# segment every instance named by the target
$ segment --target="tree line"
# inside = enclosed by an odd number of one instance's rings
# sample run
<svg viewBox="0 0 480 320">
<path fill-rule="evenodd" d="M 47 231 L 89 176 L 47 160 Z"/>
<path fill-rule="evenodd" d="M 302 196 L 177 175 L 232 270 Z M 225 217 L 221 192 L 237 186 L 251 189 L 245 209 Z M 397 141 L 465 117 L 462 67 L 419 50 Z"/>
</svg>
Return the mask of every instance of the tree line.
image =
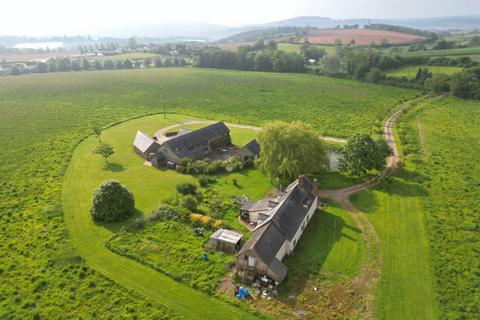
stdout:
<svg viewBox="0 0 480 320">
<path fill-rule="evenodd" d="M 303 57 L 297 53 L 288 53 L 278 49 L 277 43 L 271 39 L 266 44 L 262 38 L 252 45 L 243 45 L 238 48 L 237 52 L 230 51 L 217 48 L 206 48 L 199 53 L 195 60 L 194 65 L 198 67 L 215 68 L 260 71 L 289 72 L 305 72 L 305 62 Z"/>
<path fill-rule="evenodd" d="M 90 60 L 85 58 L 81 59 L 61 58 L 51 59 L 46 62 L 38 62 L 34 64 L 13 64 L 10 68 L 9 74 L 14 75 L 18 75 L 30 73 L 46 73 L 57 72 L 80 71 L 109 70 L 131 69 L 138 68 L 148 68 L 153 67 L 157 68 L 168 67 L 184 67 L 187 63 L 184 58 L 176 57 L 159 57 L 157 58 L 147 58 L 139 60 L 132 60 L 128 59 L 122 60 L 115 60 L 111 59 L 101 60 Z"/>
</svg>

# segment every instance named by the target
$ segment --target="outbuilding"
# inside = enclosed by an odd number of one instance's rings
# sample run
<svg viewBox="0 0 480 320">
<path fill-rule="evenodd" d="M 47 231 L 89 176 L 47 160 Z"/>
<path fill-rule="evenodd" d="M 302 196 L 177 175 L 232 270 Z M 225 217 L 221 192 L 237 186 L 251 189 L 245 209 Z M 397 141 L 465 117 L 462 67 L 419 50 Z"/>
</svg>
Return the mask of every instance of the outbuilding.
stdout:
<svg viewBox="0 0 480 320">
<path fill-rule="evenodd" d="M 151 159 L 151 154 L 155 154 L 156 153 L 160 146 L 158 143 L 149 136 L 144 133 L 140 131 L 137 131 L 135 139 L 133 144 L 135 152 L 143 157 L 144 159 L 149 160 Z"/>
<path fill-rule="evenodd" d="M 240 248 L 243 237 L 243 234 L 231 230 L 225 229 L 219 229 L 211 235 L 207 244 L 207 247 L 213 250 L 223 251 L 228 254 L 233 254 L 237 252 Z"/>
</svg>

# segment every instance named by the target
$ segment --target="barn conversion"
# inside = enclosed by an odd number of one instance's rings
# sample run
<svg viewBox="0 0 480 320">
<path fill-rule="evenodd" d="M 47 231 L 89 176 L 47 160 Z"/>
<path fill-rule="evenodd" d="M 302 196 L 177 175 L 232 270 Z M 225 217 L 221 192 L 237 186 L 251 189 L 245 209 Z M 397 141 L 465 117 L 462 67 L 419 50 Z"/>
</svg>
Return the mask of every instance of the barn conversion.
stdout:
<svg viewBox="0 0 480 320">
<path fill-rule="evenodd" d="M 318 203 L 318 193 L 316 181 L 311 181 L 307 176 L 301 176 L 286 188 L 285 192 L 280 197 L 277 203 L 269 201 L 265 213 L 265 220 L 260 221 L 252 232 L 251 237 L 240 250 L 236 256 L 236 263 L 237 271 L 243 271 L 246 279 L 252 280 L 261 279 L 273 282 L 277 284 L 284 280 L 287 274 L 287 268 L 282 262 L 284 256 L 292 253 L 312 216 L 316 210 Z"/>
<path fill-rule="evenodd" d="M 224 151 L 228 149 L 231 153 L 224 153 L 223 157 L 231 157 L 236 156 L 242 161 L 249 161 L 258 158 L 260 147 L 257 141 L 253 140 L 243 147 L 239 149 L 232 145 L 229 128 L 223 122 L 219 122 L 194 131 L 183 129 L 173 135 L 162 137 L 162 140 L 157 141 L 138 130 L 133 144 L 135 151 L 145 159 L 151 161 L 152 165 L 156 167 L 167 166 L 173 168 L 180 163 L 183 158 L 189 158 L 194 161 L 203 159 L 212 155 L 216 150 Z"/>
</svg>

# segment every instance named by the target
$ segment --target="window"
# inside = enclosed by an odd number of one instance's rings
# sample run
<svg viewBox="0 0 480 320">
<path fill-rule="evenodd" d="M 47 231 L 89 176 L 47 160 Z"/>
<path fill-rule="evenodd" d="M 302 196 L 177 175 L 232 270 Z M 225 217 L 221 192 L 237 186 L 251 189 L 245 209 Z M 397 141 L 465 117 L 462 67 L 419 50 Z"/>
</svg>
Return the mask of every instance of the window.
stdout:
<svg viewBox="0 0 480 320">
<path fill-rule="evenodd" d="M 250 267 L 254 267 L 255 265 L 255 258 L 249 256 L 248 259 L 248 266 Z"/>
</svg>

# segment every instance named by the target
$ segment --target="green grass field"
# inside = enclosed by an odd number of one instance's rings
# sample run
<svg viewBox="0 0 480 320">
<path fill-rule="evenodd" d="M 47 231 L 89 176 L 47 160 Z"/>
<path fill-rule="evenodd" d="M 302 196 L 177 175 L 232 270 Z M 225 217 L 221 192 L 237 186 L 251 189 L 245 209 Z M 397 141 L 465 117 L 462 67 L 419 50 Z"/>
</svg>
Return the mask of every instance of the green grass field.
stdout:
<svg viewBox="0 0 480 320">
<path fill-rule="evenodd" d="M 474 230 L 479 223 L 478 208 L 480 170 L 477 164 L 480 151 L 474 142 L 480 137 L 479 103 L 450 98 L 421 104 L 401 118 L 402 126 L 397 134 L 402 141 L 404 151 L 409 153 L 404 159 L 405 170 L 389 184 L 371 191 L 366 191 L 354 196 L 353 200 L 369 217 L 380 236 L 384 255 L 381 284 L 378 289 L 376 301 L 378 318 L 399 319 L 411 318 L 432 319 L 442 318 L 453 319 L 474 319 L 480 311 L 477 290 L 479 258 L 476 251 L 480 242 L 479 234 Z"/>
<path fill-rule="evenodd" d="M 300 53 L 301 44 L 287 43 L 278 43 L 278 48 L 286 52 L 293 53 Z M 333 55 L 336 53 L 335 48 L 334 46 L 320 45 L 311 45 L 315 47 L 324 49 L 328 55 Z"/>
<path fill-rule="evenodd" d="M 61 192 L 67 166 L 79 142 L 92 132 L 93 126 L 103 126 L 129 118 L 161 111 L 160 92 L 164 94 L 167 111 L 176 111 L 247 124 L 260 124 L 273 119 L 296 119 L 308 121 L 322 134 L 347 137 L 358 131 L 369 132 L 376 117 L 385 118 L 398 102 L 416 95 L 414 91 L 307 75 L 282 74 L 173 68 L 166 69 L 131 70 L 44 74 L 0 78 L 0 143 L 2 150 L 0 154 L 0 209 L 3 213 L 0 228 L 3 240 L 1 245 L 2 263 L 0 271 L 4 280 L 0 286 L 0 319 L 30 318 L 37 314 L 42 318 L 56 318 L 60 314 L 75 314 L 79 317 L 104 319 L 153 318 L 169 313 L 158 304 L 168 302 L 170 298 L 157 294 L 159 280 L 169 284 L 166 295 L 182 293 L 183 286 L 160 275 L 147 267 L 126 277 L 115 278 L 115 283 L 105 277 L 114 277 L 103 265 L 129 272 L 132 262 L 128 259 L 117 260 L 118 256 L 106 250 L 99 257 L 89 258 L 88 253 L 95 250 L 114 230 L 99 228 L 84 244 L 88 247 L 78 250 L 75 241 L 79 235 L 69 234 L 65 226 L 65 220 L 72 222 L 73 217 L 65 214 L 62 208 Z M 76 227 L 79 233 L 90 230 L 86 221 Z M 147 199 L 152 194 L 139 192 L 137 200 Z M 149 282 L 147 286 L 141 286 L 129 277 Z M 95 185 L 82 186 L 87 195 Z M 100 159 L 91 155 L 93 163 L 101 163 Z M 185 313 L 185 308 L 181 306 L 173 311 Z M 148 212 L 153 206 L 145 205 L 142 209 Z M 88 145 L 88 141 L 80 146 L 79 152 Z M 79 255 L 87 254 L 86 263 Z M 74 160 L 72 167 L 82 165 Z"/>
<path fill-rule="evenodd" d="M 480 54 L 480 47 L 473 47 L 469 48 L 459 48 L 440 50 L 435 50 L 415 51 L 411 52 L 407 51 L 401 52 L 400 55 L 405 57 L 420 56 L 434 57 L 441 56 L 448 56 L 457 57 L 463 56 Z"/>
<path fill-rule="evenodd" d="M 478 287 L 480 261 L 478 250 L 480 239 L 478 228 L 480 221 L 479 215 L 480 183 L 480 169 L 477 158 L 480 154 L 479 144 L 475 143 L 480 137 L 480 103 L 452 98 L 447 98 L 442 100 L 424 105 L 420 111 L 407 114 L 407 119 L 410 123 L 412 129 L 420 133 L 420 139 L 411 143 L 418 143 L 423 156 L 419 159 L 417 170 L 423 181 L 423 188 L 428 192 L 428 197 L 424 197 L 425 219 L 431 246 L 433 267 L 436 275 L 436 289 L 439 298 L 442 314 L 445 318 L 472 319 L 480 314 Z"/>
<path fill-rule="evenodd" d="M 139 60 L 148 58 L 152 58 L 159 57 L 159 55 L 158 54 L 150 53 L 134 52 L 132 53 L 127 53 L 115 55 L 99 56 L 94 57 L 95 60 L 102 60 L 100 61 L 107 60 L 128 60 L 126 59 L 133 60 Z"/>
<path fill-rule="evenodd" d="M 425 233 L 424 220 L 424 212 L 421 200 L 423 191 L 416 185 L 409 182 L 411 181 L 401 176 L 393 179 L 392 183 L 384 187 L 362 192 L 353 196 L 353 203 L 368 216 L 379 236 L 381 245 L 383 262 L 381 270 L 381 279 L 376 291 L 375 304 L 375 318 L 380 319 L 438 319 L 438 307 L 434 293 L 433 276 L 429 262 L 429 249 Z"/>
<path fill-rule="evenodd" d="M 434 66 L 411 66 L 397 69 L 386 72 L 386 76 L 396 77 L 400 77 L 415 78 L 416 75 L 419 68 L 427 68 L 432 74 L 441 73 L 449 75 L 462 72 L 463 68 L 459 67 L 454 67 Z"/>
</svg>

